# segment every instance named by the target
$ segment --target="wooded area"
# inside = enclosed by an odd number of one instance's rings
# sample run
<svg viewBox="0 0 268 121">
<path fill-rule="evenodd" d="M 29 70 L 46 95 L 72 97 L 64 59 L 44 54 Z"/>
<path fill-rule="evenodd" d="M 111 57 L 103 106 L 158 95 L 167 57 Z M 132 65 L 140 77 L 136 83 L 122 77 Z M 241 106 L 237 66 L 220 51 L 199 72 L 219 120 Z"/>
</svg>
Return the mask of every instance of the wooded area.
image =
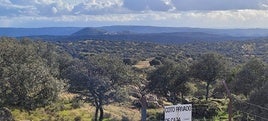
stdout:
<svg viewBox="0 0 268 121">
<path fill-rule="evenodd" d="M 189 103 L 193 104 L 193 120 L 228 120 L 227 106 L 228 102 L 226 93 L 221 81 L 225 80 L 231 90 L 233 101 L 233 120 L 253 120 L 264 121 L 268 120 L 268 46 L 267 39 L 263 39 L 243 41 L 201 42 L 197 42 L 174 45 L 144 42 L 122 41 L 89 40 L 48 42 L 44 41 L 32 40 L 26 38 L 19 39 L 0 37 L 0 113 L 3 108 L 7 109 L 12 115 L 10 120 L 34 120 L 33 115 L 39 110 L 49 115 L 38 117 L 41 121 L 60 120 L 73 120 L 77 121 L 82 120 L 92 120 L 96 121 L 109 120 L 135 121 L 131 116 L 126 113 L 116 117 L 106 110 L 105 106 L 110 106 L 125 107 L 125 110 L 135 110 L 139 111 L 142 106 L 139 101 L 144 95 L 147 99 L 147 109 L 160 109 L 166 105 L 182 103 Z M 83 104 L 87 104 L 95 108 L 92 114 L 87 114 L 79 115 L 79 113 L 67 118 L 61 111 L 82 109 Z M 146 120 L 155 121 L 163 120 L 163 114 L 160 110 L 153 112 L 149 112 Z M 30 113 L 26 116 L 22 119 L 19 115 L 17 109 Z M 71 95 L 71 99 L 61 98 L 65 94 Z M 138 68 L 135 65 L 142 61 L 144 65 Z"/>
</svg>

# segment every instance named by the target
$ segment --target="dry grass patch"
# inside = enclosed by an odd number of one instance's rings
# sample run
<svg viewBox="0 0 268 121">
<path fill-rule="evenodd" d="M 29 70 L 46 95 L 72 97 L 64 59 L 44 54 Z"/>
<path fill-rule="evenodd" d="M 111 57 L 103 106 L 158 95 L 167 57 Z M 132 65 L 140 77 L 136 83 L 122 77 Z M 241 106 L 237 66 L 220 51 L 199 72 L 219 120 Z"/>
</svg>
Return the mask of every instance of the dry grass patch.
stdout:
<svg viewBox="0 0 268 121">
<path fill-rule="evenodd" d="M 140 61 L 135 65 L 133 66 L 140 69 L 145 68 L 149 68 L 150 67 L 150 63 L 149 62 L 151 61 L 148 60 L 144 60 L 146 61 Z"/>
<path fill-rule="evenodd" d="M 148 58 L 145 60 L 139 61 L 136 65 L 132 65 L 135 67 L 140 69 L 147 68 L 151 67 L 150 62 L 151 61 L 155 58 L 153 56 L 152 58 Z"/>
<path fill-rule="evenodd" d="M 104 109 L 105 109 L 105 113 L 110 114 L 112 115 L 110 116 L 114 119 L 118 120 L 122 120 L 123 117 L 128 119 L 130 121 L 139 121 L 140 119 L 140 113 L 138 109 L 132 109 L 128 107 L 119 106 L 115 105 L 107 105 L 109 106 L 105 106 Z"/>
</svg>

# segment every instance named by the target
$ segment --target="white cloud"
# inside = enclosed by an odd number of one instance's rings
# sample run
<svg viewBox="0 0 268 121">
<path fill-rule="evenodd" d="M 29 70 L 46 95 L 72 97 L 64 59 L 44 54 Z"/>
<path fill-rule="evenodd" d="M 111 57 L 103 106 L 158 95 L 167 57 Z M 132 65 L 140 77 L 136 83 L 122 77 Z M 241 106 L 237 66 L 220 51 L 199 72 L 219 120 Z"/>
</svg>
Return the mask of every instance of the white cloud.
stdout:
<svg viewBox="0 0 268 121">
<path fill-rule="evenodd" d="M 123 8 L 124 6 L 127 9 L 134 11 L 145 11 L 149 10 L 156 11 L 167 11 L 173 9 L 172 5 L 171 7 L 170 5 L 171 1 L 170 3 L 169 0 L 124 0 Z"/>
<path fill-rule="evenodd" d="M 52 11 L 55 15 L 58 11 L 56 7 L 52 7 Z"/>
<path fill-rule="evenodd" d="M 10 4 L 12 3 L 8 0 L 0 0 L 1 3 L 4 4 Z"/>
<path fill-rule="evenodd" d="M 205 27 L 214 28 L 242 28 L 268 28 L 268 0 L 228 0 L 224 1 L 206 0 L 0 0 L 0 26 L 26 26 L 73 26 L 80 25 L 78 26 L 99 25 L 99 26 L 106 25 L 125 24 L 146 25 L 169 26 Z"/>
<path fill-rule="evenodd" d="M 123 6 L 123 0 L 0 0 L 0 16 L 11 15 L 18 16 L 23 15 L 21 16 L 30 15 L 52 16 L 71 15 L 78 14 L 102 14 L 119 13 L 127 10 L 121 6 Z"/>
<path fill-rule="evenodd" d="M 27 5 L 18 5 L 14 4 L 9 0 L 0 0 L 0 16 L 16 16 L 22 14 L 20 13 L 27 14 L 29 13 L 26 11 L 30 10 L 32 10 L 35 9 L 31 6 Z"/>
<path fill-rule="evenodd" d="M 127 11 L 123 8 L 122 9 L 123 1 L 121 0 L 88 0 L 90 1 L 83 2 L 79 4 L 74 6 L 74 8 L 72 12 L 74 14 L 87 14 L 94 15 L 103 14 L 107 14 L 122 13 Z"/>
<path fill-rule="evenodd" d="M 198 12 L 184 12 L 181 17 L 186 22 L 180 21 L 182 22 L 187 26 L 209 27 L 216 28 L 234 28 L 232 27 L 239 28 L 267 28 L 268 26 L 268 11 L 266 10 L 258 10 L 247 9 L 243 10 L 238 10 L 218 11 Z"/>
<path fill-rule="evenodd" d="M 161 0 L 165 3 L 164 4 L 170 7 L 168 11 L 175 11 L 176 9 L 176 8 L 173 3 L 172 0 Z"/>
<path fill-rule="evenodd" d="M 248 9 L 261 9 L 260 4 L 266 1 L 264 0 L 172 0 L 173 5 L 175 6 L 177 10 L 185 11 L 192 10 L 231 10 Z"/>
<path fill-rule="evenodd" d="M 207 11 L 199 12 L 195 11 L 181 12 L 161 12 L 149 11 L 141 13 L 119 14 L 90 15 L 66 15 L 49 17 L 43 16 L 22 16 L 4 17 L 0 17 L 0 26 L 53 26 L 92 26 L 115 25 L 115 24 L 124 25 L 128 24 L 135 25 L 141 25 L 164 26 L 196 27 L 217 28 L 268 28 L 268 10 L 255 10 L 247 9 L 245 10 L 239 10 L 217 11 Z"/>
<path fill-rule="evenodd" d="M 11 20 L 7 18 L 9 17 L 0 17 L 0 26 L 3 27 L 9 27 L 13 25 L 12 22 L 14 21 L 9 21 Z"/>
<path fill-rule="evenodd" d="M 264 0 L 258 4 L 260 5 L 259 6 L 263 9 L 268 9 L 268 0 Z"/>
</svg>

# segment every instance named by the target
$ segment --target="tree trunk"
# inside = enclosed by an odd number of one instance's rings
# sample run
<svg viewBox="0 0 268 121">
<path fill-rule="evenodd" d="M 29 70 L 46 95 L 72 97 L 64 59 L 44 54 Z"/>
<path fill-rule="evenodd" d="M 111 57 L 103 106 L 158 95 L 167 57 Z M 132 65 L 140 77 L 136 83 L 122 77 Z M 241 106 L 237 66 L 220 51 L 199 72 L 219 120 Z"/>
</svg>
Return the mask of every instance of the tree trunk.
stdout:
<svg viewBox="0 0 268 121">
<path fill-rule="evenodd" d="M 181 93 L 181 101 L 182 105 L 184 102 L 183 99 L 184 101 L 184 96 L 182 92 Z"/>
<path fill-rule="evenodd" d="M 96 106 L 95 114 L 94 121 L 102 121 L 103 119 L 104 111 L 102 106 L 100 102 L 97 106 L 96 104 Z"/>
<path fill-rule="evenodd" d="M 143 95 L 140 100 L 141 106 L 141 121 L 146 121 L 146 116 L 147 118 L 146 114 L 147 116 L 146 112 L 147 106 L 147 101 L 145 95 Z"/>
<path fill-rule="evenodd" d="M 146 111 L 146 107 L 142 107 L 141 110 L 141 121 L 146 121 L 146 114 L 147 116 Z"/>
<path fill-rule="evenodd" d="M 102 121 L 103 119 L 104 111 L 102 105 L 100 105 L 100 112 L 99 121 Z"/>
<path fill-rule="evenodd" d="M 206 102 L 208 100 L 209 92 L 209 87 L 210 83 L 208 82 L 207 81 L 206 90 Z"/>
<path fill-rule="evenodd" d="M 102 95 L 100 96 L 99 97 L 99 111 L 100 109 L 99 121 L 102 121 L 104 117 L 103 118 L 104 113 L 103 108 L 103 99 Z"/>
<path fill-rule="evenodd" d="M 95 114 L 94 121 L 98 121 L 98 117 L 99 107 L 97 104 L 96 107 Z"/>
</svg>

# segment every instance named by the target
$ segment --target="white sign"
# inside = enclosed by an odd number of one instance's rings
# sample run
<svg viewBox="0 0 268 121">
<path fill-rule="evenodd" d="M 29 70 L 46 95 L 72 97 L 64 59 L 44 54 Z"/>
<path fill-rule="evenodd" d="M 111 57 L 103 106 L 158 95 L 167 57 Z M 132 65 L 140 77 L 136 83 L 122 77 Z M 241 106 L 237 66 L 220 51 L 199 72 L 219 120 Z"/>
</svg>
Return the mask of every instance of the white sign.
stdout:
<svg viewBox="0 0 268 121">
<path fill-rule="evenodd" d="M 165 121 L 192 121 L 192 104 L 178 104 L 180 105 L 166 106 L 165 107 Z"/>
</svg>

